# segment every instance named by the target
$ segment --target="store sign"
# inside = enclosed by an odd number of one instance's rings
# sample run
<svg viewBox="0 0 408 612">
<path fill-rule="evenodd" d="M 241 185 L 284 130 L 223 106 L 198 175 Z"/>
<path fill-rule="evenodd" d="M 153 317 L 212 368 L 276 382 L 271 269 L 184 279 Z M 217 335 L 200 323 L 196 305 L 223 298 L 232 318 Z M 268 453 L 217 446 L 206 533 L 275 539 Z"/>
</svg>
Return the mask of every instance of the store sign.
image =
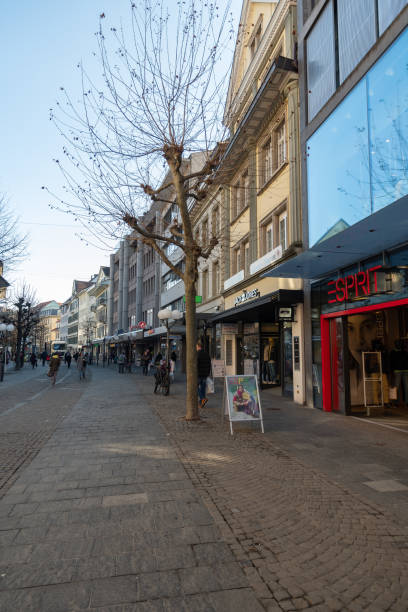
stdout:
<svg viewBox="0 0 408 612">
<path fill-rule="evenodd" d="M 279 320 L 292 320 L 293 318 L 293 308 L 291 307 L 280 307 L 278 310 L 278 316 Z"/>
<path fill-rule="evenodd" d="M 382 268 L 381 264 L 362 271 L 333 280 L 328 282 L 328 304 L 341 303 L 348 300 L 371 295 L 378 292 L 378 285 L 377 272 Z"/>
<path fill-rule="evenodd" d="M 147 326 L 146 322 L 142 321 L 140 321 L 137 326 L 137 328 L 142 330 L 146 328 Z"/>
<path fill-rule="evenodd" d="M 255 289 L 248 291 L 244 290 L 244 292 L 240 295 L 235 298 L 234 305 L 237 306 L 247 301 L 255 298 L 260 296 L 260 292 L 259 289 Z"/>
</svg>

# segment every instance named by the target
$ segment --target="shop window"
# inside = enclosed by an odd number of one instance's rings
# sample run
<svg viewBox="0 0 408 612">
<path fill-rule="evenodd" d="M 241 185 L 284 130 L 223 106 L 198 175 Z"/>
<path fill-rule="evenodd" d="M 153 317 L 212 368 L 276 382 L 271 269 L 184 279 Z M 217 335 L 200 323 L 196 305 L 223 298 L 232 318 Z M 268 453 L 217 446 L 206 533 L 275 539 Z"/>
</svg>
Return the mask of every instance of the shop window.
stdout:
<svg viewBox="0 0 408 612">
<path fill-rule="evenodd" d="M 265 226 L 265 253 L 272 251 L 273 247 L 273 222 L 271 222 Z"/>
<path fill-rule="evenodd" d="M 226 342 L 225 346 L 226 350 L 226 366 L 232 366 L 233 364 L 233 354 L 232 345 L 233 343 L 231 339 L 227 339 Z"/>
</svg>

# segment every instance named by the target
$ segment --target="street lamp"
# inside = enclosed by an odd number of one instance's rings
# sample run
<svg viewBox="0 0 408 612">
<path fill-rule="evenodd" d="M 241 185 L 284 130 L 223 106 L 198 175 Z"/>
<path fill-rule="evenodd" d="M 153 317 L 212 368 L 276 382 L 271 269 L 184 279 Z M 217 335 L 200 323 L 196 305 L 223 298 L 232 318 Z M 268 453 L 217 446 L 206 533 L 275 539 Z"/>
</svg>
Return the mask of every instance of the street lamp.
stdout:
<svg viewBox="0 0 408 612">
<path fill-rule="evenodd" d="M 0 332 L 2 336 L 4 336 L 4 344 L 3 348 L 4 356 L 0 363 L 0 382 L 2 382 L 4 377 L 4 373 L 6 364 L 7 350 L 7 341 L 8 333 L 11 333 L 15 328 L 12 323 L 6 323 L 2 322 L 0 325 Z"/>
<path fill-rule="evenodd" d="M 158 319 L 164 323 L 166 327 L 166 355 L 167 371 L 169 371 L 170 360 L 169 351 L 170 337 L 169 339 L 170 328 L 179 320 L 183 317 L 183 313 L 176 309 L 172 310 L 168 308 L 164 308 L 158 312 Z M 170 325 L 170 320 L 172 322 Z"/>
</svg>

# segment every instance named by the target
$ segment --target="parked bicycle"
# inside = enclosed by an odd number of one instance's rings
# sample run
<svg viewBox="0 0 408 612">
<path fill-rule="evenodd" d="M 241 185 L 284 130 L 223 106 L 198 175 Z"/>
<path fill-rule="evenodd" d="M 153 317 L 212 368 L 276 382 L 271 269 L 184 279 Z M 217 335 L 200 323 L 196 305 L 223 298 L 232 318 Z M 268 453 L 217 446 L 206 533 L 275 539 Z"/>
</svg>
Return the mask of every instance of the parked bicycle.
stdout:
<svg viewBox="0 0 408 612">
<path fill-rule="evenodd" d="M 155 379 L 154 393 L 160 392 L 164 395 L 168 396 L 170 389 L 170 369 L 165 362 L 163 362 L 156 367 L 156 370 L 154 375 Z"/>
</svg>

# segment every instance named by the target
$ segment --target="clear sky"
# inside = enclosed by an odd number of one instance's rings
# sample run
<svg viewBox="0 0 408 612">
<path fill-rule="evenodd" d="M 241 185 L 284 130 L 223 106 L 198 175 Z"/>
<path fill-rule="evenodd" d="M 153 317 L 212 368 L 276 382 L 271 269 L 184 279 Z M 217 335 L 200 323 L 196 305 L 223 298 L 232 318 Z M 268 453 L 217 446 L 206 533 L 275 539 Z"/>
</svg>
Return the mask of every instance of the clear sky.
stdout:
<svg viewBox="0 0 408 612">
<path fill-rule="evenodd" d="M 97 49 L 95 33 L 99 26 L 99 14 L 106 13 L 106 26 L 118 25 L 121 16 L 125 19 L 130 16 L 127 0 L 19 0 L 3 0 L 0 24 L 0 49 L 2 60 L 2 93 L 0 97 L 1 135 L 0 160 L 0 193 L 5 194 L 11 208 L 19 215 L 22 230 L 29 233 L 29 257 L 17 271 L 7 275 L 7 279 L 13 283 L 25 280 L 36 290 L 38 301 L 52 300 L 63 301 L 70 295 L 73 279 L 87 280 L 103 265 L 109 265 L 109 253 L 80 241 L 76 235 L 76 225 L 70 217 L 49 208 L 52 199 L 40 186 L 47 185 L 53 193 L 62 193 L 63 178 L 52 160 L 61 156 L 62 141 L 49 117 L 49 109 L 55 105 L 59 87 L 63 86 L 73 95 L 80 92 L 80 75 L 76 66 L 81 59 L 91 72 L 97 68 L 91 53 Z M 242 4 L 241 0 L 232 0 L 232 10 L 238 20 Z M 177 0 L 168 0 L 170 8 Z"/>
</svg>

